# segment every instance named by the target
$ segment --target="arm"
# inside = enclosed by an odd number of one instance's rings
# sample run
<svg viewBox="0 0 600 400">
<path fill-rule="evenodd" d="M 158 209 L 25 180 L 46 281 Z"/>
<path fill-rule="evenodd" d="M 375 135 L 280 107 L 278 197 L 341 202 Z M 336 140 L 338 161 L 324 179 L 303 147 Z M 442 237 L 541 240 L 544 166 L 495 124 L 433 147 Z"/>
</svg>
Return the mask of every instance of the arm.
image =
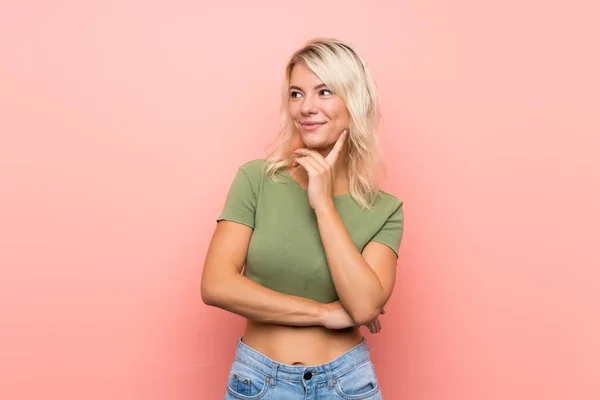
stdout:
<svg viewBox="0 0 600 400">
<path fill-rule="evenodd" d="M 329 266 L 331 276 L 341 302 L 357 324 L 362 325 L 374 320 L 381 312 L 391 295 L 394 286 L 397 257 L 395 252 L 387 246 L 377 242 L 369 242 L 361 254 L 357 249 L 346 229 L 332 201 L 325 206 L 315 209 L 320 233 Z"/>
<path fill-rule="evenodd" d="M 397 257 L 395 252 L 390 247 L 373 241 L 364 248 L 362 254 L 357 250 L 338 213 L 332 197 L 335 180 L 334 169 L 349 131 L 343 130 L 329 154 L 325 157 L 316 151 L 302 148 L 294 150 L 295 156 L 294 161 L 305 169 L 309 179 L 307 191 L 310 205 L 314 209 L 331 276 L 341 302 L 357 324 L 362 325 L 374 321 L 382 311 L 392 292 L 394 284 Z"/>
<path fill-rule="evenodd" d="M 205 304 L 223 309 L 253 320 L 284 325 L 301 326 L 309 326 L 322 325 L 331 329 L 339 329 L 351 326 L 355 324 L 340 303 L 322 304 L 309 299 L 286 295 L 266 288 L 252 281 L 241 274 L 246 257 L 249 242 L 253 229 L 245 225 L 229 221 L 220 221 L 217 226 L 208 250 L 202 274 L 201 289 L 202 298 Z"/>
</svg>

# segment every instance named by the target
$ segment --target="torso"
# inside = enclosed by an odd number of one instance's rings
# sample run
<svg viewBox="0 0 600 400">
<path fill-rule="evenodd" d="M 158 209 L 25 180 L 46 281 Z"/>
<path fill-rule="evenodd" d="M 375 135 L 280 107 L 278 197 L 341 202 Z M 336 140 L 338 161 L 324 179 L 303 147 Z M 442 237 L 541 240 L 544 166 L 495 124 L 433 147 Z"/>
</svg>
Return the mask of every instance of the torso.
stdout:
<svg viewBox="0 0 600 400">
<path fill-rule="evenodd" d="M 329 273 L 326 257 L 322 245 L 315 215 L 309 204 L 304 182 L 297 182 L 288 171 L 279 177 L 288 182 L 280 183 L 268 181 L 259 174 L 262 163 L 258 160 L 247 165 L 247 173 L 252 183 L 256 200 L 255 225 L 249 245 L 245 273 L 253 281 L 278 292 L 311 299 L 323 303 L 328 303 L 339 300 Z M 330 330 L 323 327 L 300 327 L 271 324 L 248 320 L 242 342 L 277 362 L 292 365 L 317 365 L 329 362 L 362 342 L 362 334 L 358 328 L 349 328 L 341 330 Z M 347 195 L 334 195 L 335 204 L 352 239 L 359 251 L 374 237 L 398 204 L 398 200 L 389 195 L 379 198 L 372 212 L 361 210 L 348 193 Z"/>
</svg>

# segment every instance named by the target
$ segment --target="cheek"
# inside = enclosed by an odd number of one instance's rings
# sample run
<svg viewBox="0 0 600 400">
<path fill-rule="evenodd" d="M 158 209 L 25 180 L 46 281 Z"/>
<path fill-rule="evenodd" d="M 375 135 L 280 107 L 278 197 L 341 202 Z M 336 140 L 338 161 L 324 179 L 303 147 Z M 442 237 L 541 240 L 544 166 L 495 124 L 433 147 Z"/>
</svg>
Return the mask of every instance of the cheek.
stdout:
<svg viewBox="0 0 600 400">
<path fill-rule="evenodd" d="M 287 114 L 294 126 L 298 126 L 298 122 L 297 121 L 300 117 L 301 112 L 299 107 L 298 107 L 294 105 L 289 105 L 287 108 Z"/>
<path fill-rule="evenodd" d="M 328 115 L 332 120 L 336 120 L 336 122 L 342 124 L 346 124 L 349 119 L 349 115 L 347 110 L 343 102 L 336 102 L 327 105 L 327 111 Z"/>
<path fill-rule="evenodd" d="M 288 103 L 287 108 L 288 114 L 292 116 L 296 115 L 296 108 L 293 103 Z"/>
</svg>

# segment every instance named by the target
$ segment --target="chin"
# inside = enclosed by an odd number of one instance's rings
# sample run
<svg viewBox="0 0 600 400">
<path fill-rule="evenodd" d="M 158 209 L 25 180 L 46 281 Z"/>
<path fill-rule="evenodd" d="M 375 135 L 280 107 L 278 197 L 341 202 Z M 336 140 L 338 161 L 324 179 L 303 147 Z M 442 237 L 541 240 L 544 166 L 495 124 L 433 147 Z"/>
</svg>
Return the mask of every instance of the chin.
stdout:
<svg viewBox="0 0 600 400">
<path fill-rule="evenodd" d="M 328 145 L 326 141 L 312 138 L 303 137 L 303 141 L 306 147 L 310 149 L 320 149 L 328 147 Z"/>
<path fill-rule="evenodd" d="M 316 149 L 322 149 L 330 147 L 332 144 L 328 139 L 328 135 L 319 134 L 311 132 L 303 133 L 302 132 L 301 137 L 303 142 L 307 148 Z"/>
</svg>

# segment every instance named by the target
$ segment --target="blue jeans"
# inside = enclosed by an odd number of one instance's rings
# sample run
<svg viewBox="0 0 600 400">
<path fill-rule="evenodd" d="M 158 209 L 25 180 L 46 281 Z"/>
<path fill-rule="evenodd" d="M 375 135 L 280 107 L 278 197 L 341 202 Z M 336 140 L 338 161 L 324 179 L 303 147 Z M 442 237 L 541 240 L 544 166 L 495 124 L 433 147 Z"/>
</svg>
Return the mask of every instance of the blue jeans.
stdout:
<svg viewBox="0 0 600 400">
<path fill-rule="evenodd" d="M 297 366 L 278 363 L 272 360 L 238 340 L 235 359 L 229 374 L 225 400 L 237 399 L 242 400 L 337 400 L 341 399 L 352 400 L 366 399 L 373 400 L 378 400 L 382 399 L 374 368 L 371 360 L 366 340 L 363 338 L 361 343 L 335 359 L 325 364 L 314 366 Z"/>
</svg>

